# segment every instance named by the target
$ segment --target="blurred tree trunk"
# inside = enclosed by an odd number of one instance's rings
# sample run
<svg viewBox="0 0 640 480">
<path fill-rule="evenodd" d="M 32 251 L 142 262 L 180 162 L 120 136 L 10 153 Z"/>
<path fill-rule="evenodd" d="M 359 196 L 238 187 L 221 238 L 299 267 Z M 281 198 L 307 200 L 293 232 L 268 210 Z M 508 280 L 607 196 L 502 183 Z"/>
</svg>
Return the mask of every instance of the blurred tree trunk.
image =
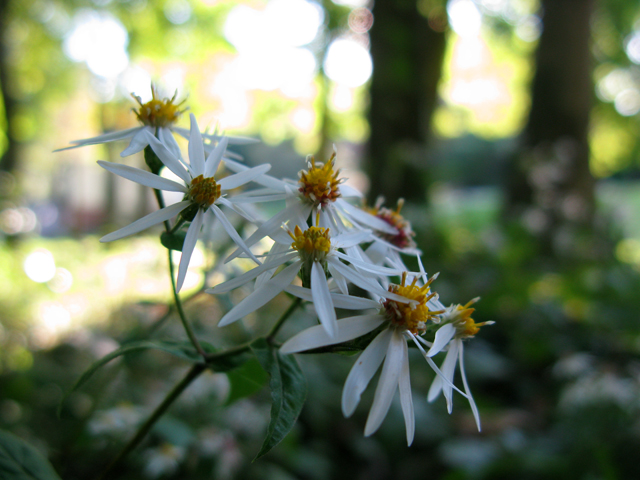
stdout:
<svg viewBox="0 0 640 480">
<path fill-rule="evenodd" d="M 429 11 L 418 12 L 416 0 L 395 0 L 391 1 L 376 1 L 373 9 L 374 23 L 370 31 L 371 51 L 374 68 L 370 89 L 370 101 L 369 120 L 371 130 L 365 166 L 371 182 L 369 193 L 371 203 L 379 195 L 384 195 L 390 205 L 403 196 L 407 201 L 424 202 L 426 186 L 428 182 L 428 172 L 424 163 L 425 147 L 429 136 L 431 117 L 438 98 L 437 88 L 441 73 L 446 41 L 447 19 L 444 0 L 440 2 L 432 2 Z"/>
<path fill-rule="evenodd" d="M 531 89 L 531 110 L 522 138 L 522 145 L 509 173 L 505 211 L 507 218 L 521 220 L 527 228 L 550 246 L 558 240 L 558 233 L 568 228 L 590 226 L 594 213 L 594 180 L 589 169 L 588 127 L 593 95 L 590 23 L 594 5 L 594 0 L 543 0 L 543 29 L 536 55 L 536 70 Z"/>
</svg>

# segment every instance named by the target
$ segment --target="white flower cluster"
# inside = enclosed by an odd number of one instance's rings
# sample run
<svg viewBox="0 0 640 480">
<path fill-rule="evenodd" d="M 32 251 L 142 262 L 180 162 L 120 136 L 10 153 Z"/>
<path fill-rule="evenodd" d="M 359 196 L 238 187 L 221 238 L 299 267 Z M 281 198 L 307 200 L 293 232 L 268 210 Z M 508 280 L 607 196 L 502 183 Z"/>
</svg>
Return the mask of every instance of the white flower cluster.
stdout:
<svg viewBox="0 0 640 480">
<path fill-rule="evenodd" d="M 428 395 L 430 402 L 442 392 L 451 413 L 453 389 L 468 399 L 479 430 L 479 415 L 466 379 L 463 361 L 463 340 L 473 337 L 484 323 L 475 323 L 471 316 L 475 299 L 467 304 L 445 308 L 431 288 L 436 276 L 428 278 L 423 268 L 410 223 L 400 215 L 402 200 L 395 211 L 385 208 L 380 201 L 372 208 L 361 208 L 348 201 L 361 198 L 359 191 L 344 184 L 336 165 L 336 153 L 324 164 L 309 156 L 297 180 L 275 178 L 267 175 L 270 164 L 249 168 L 226 148 L 231 144 L 247 143 L 248 139 L 202 134 L 192 113 L 190 131 L 173 126 L 182 112 L 174 99 L 160 99 L 152 87 L 153 99 L 146 104 L 136 97 L 140 106 L 135 112 L 143 126 L 74 142 L 71 148 L 131 138 L 131 144 L 120 154 L 124 157 L 149 147 L 161 163 L 154 172 L 108 162 L 98 162 L 100 166 L 122 177 L 154 189 L 183 193 L 183 200 L 158 210 L 102 238 L 106 242 L 126 237 L 163 222 L 172 234 L 187 226 L 177 278 L 177 291 L 182 287 L 192 253 L 205 222 L 217 220 L 238 247 L 226 261 L 240 256 L 252 259 L 257 265 L 246 273 L 206 290 L 213 294 L 222 294 L 252 282 L 254 291 L 223 316 L 218 326 L 224 326 L 241 319 L 262 306 L 284 291 L 312 304 L 320 323 L 285 341 L 280 351 L 284 354 L 314 350 L 328 351 L 363 337 L 370 339 L 348 375 L 342 394 L 342 411 L 347 418 L 353 413 L 364 390 L 381 365 L 382 369 L 365 428 L 365 435 L 371 435 L 379 428 L 389 409 L 397 387 L 405 420 L 408 445 L 412 443 L 415 426 L 409 371 L 408 347 L 416 346 L 436 374 Z M 285 208 L 266 221 L 258 223 L 255 233 L 243 240 L 219 207 L 229 208 L 250 221 L 256 221 L 241 205 L 285 200 Z M 275 242 L 268 254 L 259 257 L 250 249 L 267 236 Z M 173 133 L 188 138 L 188 159 L 183 158 Z M 409 272 L 402 259 L 403 255 L 417 258 L 418 272 Z M 342 319 L 337 319 L 336 308 L 368 312 Z M 164 165 L 183 182 L 174 181 L 158 175 Z M 460 367 L 463 391 L 453 385 L 457 363 Z M 448 351 L 439 369 L 431 358 L 441 351 Z M 366 292 L 367 297 L 351 295 L 350 284 Z M 260 187 L 237 192 L 251 182 Z M 231 174 L 219 176 L 222 164 Z M 171 228 L 169 220 L 178 217 Z"/>
</svg>

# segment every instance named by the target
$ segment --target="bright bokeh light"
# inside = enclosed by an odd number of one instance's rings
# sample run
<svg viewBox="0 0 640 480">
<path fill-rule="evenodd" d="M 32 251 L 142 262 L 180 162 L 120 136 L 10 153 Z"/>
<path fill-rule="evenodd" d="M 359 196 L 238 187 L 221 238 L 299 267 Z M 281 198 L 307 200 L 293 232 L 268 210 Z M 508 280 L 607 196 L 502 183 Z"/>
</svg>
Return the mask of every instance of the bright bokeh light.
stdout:
<svg viewBox="0 0 640 480">
<path fill-rule="evenodd" d="M 304 133 L 310 133 L 313 128 L 315 120 L 315 116 L 314 111 L 308 108 L 300 107 L 292 112 L 291 116 L 291 120 L 294 126 L 300 131 Z"/>
<path fill-rule="evenodd" d="M 39 283 L 47 282 L 53 278 L 56 272 L 56 268 L 53 255 L 47 249 L 38 249 L 27 256 L 23 264 L 23 268 L 27 276 L 32 280 Z"/>
<path fill-rule="evenodd" d="M 636 31 L 626 39 L 625 46 L 625 50 L 627 55 L 631 61 L 637 64 L 640 64 L 640 31 Z"/>
<path fill-rule="evenodd" d="M 332 93 L 331 98 L 331 104 L 333 109 L 339 112 L 343 112 L 349 110 L 353 106 L 354 100 L 353 95 L 353 91 L 349 87 L 342 85 L 338 84 Z"/>
<path fill-rule="evenodd" d="M 606 102 L 613 102 L 615 108 L 618 113 L 624 116 L 631 116 L 640 112 L 640 93 L 636 82 L 634 73 L 630 69 L 618 68 L 609 72 L 596 83 L 596 92 L 599 98 Z"/>
<path fill-rule="evenodd" d="M 326 74 L 330 79 L 339 84 L 350 87 L 357 87 L 363 85 L 371 76 L 373 67 L 371 57 L 368 50 L 358 42 L 348 39 L 337 39 L 330 44 L 324 62 L 324 70 Z"/>
<path fill-rule="evenodd" d="M 447 6 L 447 10 L 450 25 L 457 35 L 464 37 L 475 37 L 479 35 L 482 23 L 482 16 L 475 3 L 471 0 L 451 0 Z"/>
<path fill-rule="evenodd" d="M 369 4 L 369 0 L 332 0 L 334 4 L 354 8 L 367 6 Z"/>
<path fill-rule="evenodd" d="M 239 5 L 233 8 L 228 15 L 224 27 L 225 38 L 235 47 L 238 53 L 235 59 L 223 68 L 210 87 L 211 93 L 220 99 L 222 108 L 219 118 L 222 128 L 234 128 L 243 126 L 249 119 L 250 101 L 247 93 L 252 90 L 260 90 L 271 91 L 279 89 L 281 93 L 292 98 L 302 98 L 313 94 L 312 84 L 317 72 L 317 64 L 314 54 L 305 46 L 314 40 L 324 20 L 324 11 L 318 3 L 302 0 L 271 0 L 262 11 L 243 5 Z"/>
<path fill-rule="evenodd" d="M 191 18 L 192 10 L 190 3 L 186 0 L 172 0 L 164 4 L 164 12 L 167 19 L 172 23 L 178 25 L 184 24 Z"/>
<path fill-rule="evenodd" d="M 228 15 L 224 28 L 224 34 L 228 41 L 240 52 L 254 49 L 258 46 L 269 46 L 273 47 L 282 46 L 295 47 L 305 45 L 313 41 L 324 18 L 323 10 L 318 4 L 302 0 L 273 0 L 261 11 L 242 5 L 235 7 Z"/>
<path fill-rule="evenodd" d="M 131 92 L 142 97 L 145 101 L 147 96 L 151 96 L 150 90 L 151 78 L 150 74 L 144 69 L 138 66 L 132 65 L 125 70 L 119 79 L 119 83 L 123 91 L 122 93 L 127 97 Z"/>
<path fill-rule="evenodd" d="M 633 88 L 635 84 L 632 73 L 628 69 L 618 68 L 611 71 L 600 80 L 597 82 L 596 89 L 598 96 L 604 101 L 611 102 L 615 100 L 616 96 L 626 89 Z"/>
<path fill-rule="evenodd" d="M 54 275 L 47 283 L 48 287 L 55 293 L 63 293 L 69 290 L 73 283 L 73 276 L 67 269 L 61 268 L 57 268 Z"/>
<path fill-rule="evenodd" d="M 63 47 L 65 54 L 77 62 L 85 62 L 93 74 L 103 77 L 112 78 L 117 76 L 127 68 L 129 61 L 126 49 L 128 44 L 128 35 L 122 24 L 114 17 L 107 13 L 90 10 L 82 10 L 74 17 L 74 27 L 64 40 Z"/>
<path fill-rule="evenodd" d="M 640 110 L 640 92 L 635 88 L 630 88 L 622 91 L 615 97 L 614 106 L 617 112 L 624 116 L 631 116 L 637 114 Z"/>
</svg>

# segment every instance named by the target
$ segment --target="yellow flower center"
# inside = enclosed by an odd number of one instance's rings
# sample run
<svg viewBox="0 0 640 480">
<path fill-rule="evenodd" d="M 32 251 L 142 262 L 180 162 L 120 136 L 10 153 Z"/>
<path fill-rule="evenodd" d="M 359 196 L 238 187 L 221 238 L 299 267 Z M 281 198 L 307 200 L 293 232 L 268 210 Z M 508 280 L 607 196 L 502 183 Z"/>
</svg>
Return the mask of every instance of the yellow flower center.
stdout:
<svg viewBox="0 0 640 480">
<path fill-rule="evenodd" d="M 192 179 L 189 189 L 188 194 L 189 199 L 195 204 L 204 209 L 205 209 L 212 205 L 221 195 L 221 187 L 218 185 L 213 177 L 204 178 L 203 174 Z"/>
<path fill-rule="evenodd" d="M 308 163 L 308 170 L 300 171 L 299 190 L 309 201 L 315 205 L 325 205 L 329 202 L 333 202 L 341 195 L 339 191 L 339 185 L 343 180 L 338 178 L 340 171 L 334 170 L 336 154 L 334 152 L 326 164 L 316 163 L 313 155 Z"/>
<path fill-rule="evenodd" d="M 312 258 L 317 261 L 323 261 L 330 250 L 331 244 L 328 228 L 316 227 L 313 226 L 304 231 L 302 231 L 297 224 L 293 232 L 288 232 L 293 239 L 292 248 L 299 252 L 304 259 Z"/>
<path fill-rule="evenodd" d="M 489 321 L 477 323 L 470 317 L 476 309 L 469 307 L 480 299 L 479 298 L 475 298 L 464 305 L 456 305 L 449 314 L 449 319 L 456 329 L 456 337 L 461 338 L 469 338 L 475 336 L 483 325 L 490 325 L 494 323 L 493 321 Z"/>
<path fill-rule="evenodd" d="M 138 102 L 140 106 L 138 110 L 134 109 L 133 111 L 144 125 L 156 127 L 162 127 L 173 124 L 177 119 L 186 109 L 179 109 L 184 100 L 177 104 L 174 103 L 176 99 L 177 93 L 170 99 L 166 98 L 161 100 L 156 95 L 156 90 L 153 84 L 151 88 L 152 94 L 152 100 L 143 104 L 141 98 L 132 94 L 133 98 Z"/>
<path fill-rule="evenodd" d="M 429 285 L 433 281 L 433 277 L 421 287 L 416 285 L 417 281 L 417 276 L 410 285 L 406 285 L 407 271 L 402 274 L 402 281 L 400 285 L 391 284 L 388 290 L 393 293 L 400 295 L 414 301 L 410 303 L 401 303 L 393 300 L 387 299 L 383 304 L 388 319 L 395 325 L 404 328 L 414 334 L 420 334 L 425 332 L 427 321 L 443 311 L 431 311 L 426 303 L 432 298 L 436 296 L 436 293 L 430 291 Z"/>
<path fill-rule="evenodd" d="M 414 248 L 416 245 L 412 237 L 415 236 L 410 223 L 399 213 L 404 204 L 404 199 L 400 198 L 398 201 L 396 210 L 391 210 L 382 206 L 382 202 L 380 199 L 373 208 L 365 208 L 365 210 L 381 219 L 397 229 L 398 233 L 394 235 L 380 232 L 377 233 L 380 237 L 398 248 Z"/>
</svg>

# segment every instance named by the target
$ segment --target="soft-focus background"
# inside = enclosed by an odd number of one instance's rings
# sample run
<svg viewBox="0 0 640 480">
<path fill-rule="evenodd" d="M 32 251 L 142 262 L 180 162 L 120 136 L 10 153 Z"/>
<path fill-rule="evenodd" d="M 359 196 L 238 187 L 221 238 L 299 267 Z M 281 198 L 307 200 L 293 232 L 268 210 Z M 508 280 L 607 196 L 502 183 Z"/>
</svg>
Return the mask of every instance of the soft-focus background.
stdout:
<svg viewBox="0 0 640 480">
<path fill-rule="evenodd" d="M 229 380 L 224 374 L 207 374 L 192 385 L 119 471 L 120 478 L 313 479 L 640 479 L 640 278 L 640 191 L 638 187 L 640 87 L 640 4 L 635 0 L 381 0 L 374 4 L 365 0 L 0 0 L 0 426 L 26 439 L 47 455 L 64 480 L 92 478 L 116 453 L 189 366 L 172 356 L 147 352 L 112 362 L 64 404 L 60 419 L 54 413 L 63 394 L 92 362 L 127 341 L 145 338 L 183 339 L 185 335 L 171 309 L 165 251 L 154 231 L 112 244 L 99 244 L 99 237 L 155 208 L 150 192 L 100 170 L 95 160 L 119 160 L 122 143 L 51 153 L 70 141 L 136 125 L 130 92 L 149 100 L 151 80 L 169 97 L 176 89 L 203 126 L 259 138 L 262 143 L 239 149 L 249 163 L 271 162 L 274 174 L 294 176 L 307 153 L 324 160 L 335 143 L 342 172 L 373 201 L 382 194 L 391 208 L 402 195 L 429 273 L 442 272 L 434 287 L 445 303 L 462 303 L 480 295 L 475 321 L 496 320 L 466 346 L 466 370 L 481 412 L 484 430 L 476 432 L 468 404 L 458 395 L 450 417 L 442 399 L 428 405 L 425 394 L 434 374 L 412 351 L 412 378 L 417 421 L 415 445 L 407 449 L 399 405 L 394 404 L 381 429 L 370 439 L 361 436 L 374 388 L 369 389 L 353 419 L 343 420 L 338 398 L 353 357 L 300 356 L 310 384 L 309 400 L 295 429 L 272 453 L 252 464 L 267 425 L 270 400 L 266 389 L 235 402 L 228 398 Z M 203 241 L 196 250 L 183 292 L 200 337 L 220 347 L 263 333 L 289 303 L 284 296 L 238 326 L 216 329 L 222 311 L 247 292 L 216 298 L 202 293 L 202 272 L 216 260 Z M 314 321 L 302 315 L 284 336 Z M 143 164 L 138 156 L 125 160 L 134 166 Z"/>
</svg>

